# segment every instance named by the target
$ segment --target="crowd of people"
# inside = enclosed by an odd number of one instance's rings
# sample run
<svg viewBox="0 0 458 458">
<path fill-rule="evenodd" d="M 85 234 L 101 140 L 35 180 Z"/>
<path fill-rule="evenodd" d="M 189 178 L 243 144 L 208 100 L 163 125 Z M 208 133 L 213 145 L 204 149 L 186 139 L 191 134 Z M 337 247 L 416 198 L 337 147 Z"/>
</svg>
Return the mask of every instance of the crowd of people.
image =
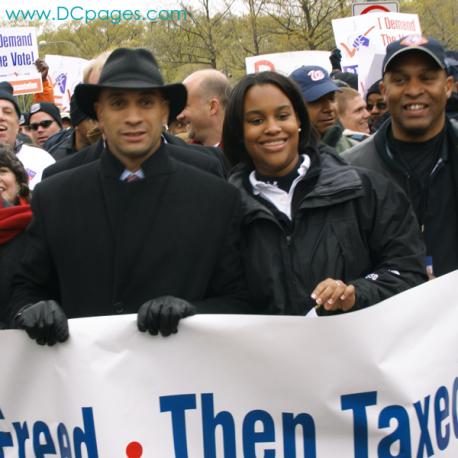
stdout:
<svg viewBox="0 0 458 458">
<path fill-rule="evenodd" d="M 51 345 L 69 339 L 68 318 L 136 313 L 139 331 L 167 336 L 177 331 L 180 319 L 198 313 L 220 313 L 294 315 L 344 313 L 368 307 L 423 282 L 458 268 L 458 123 L 452 118 L 458 87 L 453 59 L 436 39 L 419 36 L 401 38 L 387 47 L 380 79 L 361 96 L 354 76 L 341 71 L 339 52 L 331 52 L 332 73 L 309 62 L 287 76 L 268 71 L 244 76 L 233 88 L 224 73 L 211 69 L 199 70 L 186 77 L 182 83 L 165 84 L 154 56 L 148 50 L 119 48 L 92 61 L 84 73 L 84 81 L 75 88 L 70 107 L 71 128 L 65 129 L 58 109 L 52 101 L 38 100 L 22 118 L 11 84 L 0 82 L 0 327 L 24 329 L 37 343 Z M 40 60 L 43 78 L 48 67 Z"/>
</svg>

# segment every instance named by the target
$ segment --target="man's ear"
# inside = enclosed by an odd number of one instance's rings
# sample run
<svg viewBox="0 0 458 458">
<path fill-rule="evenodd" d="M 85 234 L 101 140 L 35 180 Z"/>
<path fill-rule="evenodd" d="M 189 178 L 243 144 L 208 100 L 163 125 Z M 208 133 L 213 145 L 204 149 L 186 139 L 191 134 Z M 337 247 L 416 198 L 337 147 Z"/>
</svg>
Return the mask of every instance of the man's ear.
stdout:
<svg viewBox="0 0 458 458">
<path fill-rule="evenodd" d="M 381 93 L 381 95 L 385 97 L 386 89 L 386 87 L 383 81 L 384 80 L 380 81 L 379 86 Z"/>
<path fill-rule="evenodd" d="M 447 98 L 451 98 L 450 97 L 453 91 L 454 85 L 454 80 L 452 76 L 448 76 L 447 78 L 446 85 L 446 90 Z"/>
<path fill-rule="evenodd" d="M 210 113 L 211 115 L 215 115 L 218 113 L 220 106 L 220 102 L 218 98 L 214 97 L 210 99 L 209 103 L 210 109 Z"/>
<path fill-rule="evenodd" d="M 168 125 L 169 116 L 170 112 L 170 105 L 168 100 L 164 99 L 162 101 L 162 106 L 161 121 L 163 125 Z"/>
<path fill-rule="evenodd" d="M 99 124 L 100 129 L 103 129 L 102 113 L 103 111 L 101 106 L 99 102 L 95 102 L 94 105 L 94 110 L 96 114 L 97 120 L 97 121 Z"/>
</svg>

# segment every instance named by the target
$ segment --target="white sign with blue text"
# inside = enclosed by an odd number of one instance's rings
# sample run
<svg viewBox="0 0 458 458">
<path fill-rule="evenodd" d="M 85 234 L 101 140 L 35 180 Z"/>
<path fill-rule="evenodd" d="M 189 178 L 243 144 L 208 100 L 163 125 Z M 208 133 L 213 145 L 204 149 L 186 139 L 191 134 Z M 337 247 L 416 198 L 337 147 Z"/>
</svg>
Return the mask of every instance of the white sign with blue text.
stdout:
<svg viewBox="0 0 458 458">
<path fill-rule="evenodd" d="M 258 316 L 200 315 L 183 320 L 177 335 L 166 338 L 139 333 L 134 315 L 70 320 L 70 341 L 50 348 L 39 346 L 21 331 L 0 331 L 0 457 L 179 458 L 331 458 L 458 457 L 458 299 L 456 295 L 457 271 L 392 298 L 368 309 L 340 316 L 315 318 Z"/>
</svg>

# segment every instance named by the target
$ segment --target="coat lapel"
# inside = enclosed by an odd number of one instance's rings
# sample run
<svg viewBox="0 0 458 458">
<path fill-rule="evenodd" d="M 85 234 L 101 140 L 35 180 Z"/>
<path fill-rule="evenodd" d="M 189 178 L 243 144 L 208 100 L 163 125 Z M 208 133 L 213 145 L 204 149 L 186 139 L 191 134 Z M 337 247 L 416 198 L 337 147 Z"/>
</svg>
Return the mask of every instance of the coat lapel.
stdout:
<svg viewBox="0 0 458 458">
<path fill-rule="evenodd" d="M 146 244 L 161 243 L 154 238 L 154 225 L 160 223 L 160 216 L 166 202 L 164 202 L 171 176 L 175 171 L 175 165 L 168 159 L 167 148 L 165 144 L 141 165 L 146 178 L 131 183 L 121 182 L 120 177 L 124 169 L 121 163 L 107 151 L 103 151 L 100 163 L 100 176 L 102 184 L 103 194 L 114 244 L 114 280 L 115 290 L 113 300 L 120 300 L 122 293 L 128 285 L 130 280 L 138 268 L 145 265 L 147 261 L 145 248 Z"/>
</svg>

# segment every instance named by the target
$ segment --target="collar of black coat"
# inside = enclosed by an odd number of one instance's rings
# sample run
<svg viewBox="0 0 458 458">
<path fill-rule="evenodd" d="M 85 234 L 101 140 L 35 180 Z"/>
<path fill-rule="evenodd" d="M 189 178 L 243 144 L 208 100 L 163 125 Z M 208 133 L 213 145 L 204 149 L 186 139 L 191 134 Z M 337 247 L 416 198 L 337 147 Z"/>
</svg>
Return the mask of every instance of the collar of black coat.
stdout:
<svg viewBox="0 0 458 458">
<path fill-rule="evenodd" d="M 395 160 L 387 147 L 388 133 L 391 128 L 391 117 L 383 123 L 374 135 L 374 142 L 376 151 L 378 155 L 387 167 L 393 171 L 406 175 L 406 170 L 399 162 Z M 458 152 L 458 122 L 450 118 L 446 117 L 445 132 L 446 130 L 446 142 L 444 143 L 440 153 L 440 157 L 442 161 L 447 162 L 449 158 L 449 152 L 450 146 L 455 148 L 454 155 L 455 157 Z"/>
<path fill-rule="evenodd" d="M 145 179 L 147 180 L 156 176 L 160 175 L 173 173 L 176 166 L 174 162 L 170 160 L 168 150 L 172 147 L 163 143 L 162 143 L 158 150 L 157 150 L 140 165 L 145 175 Z M 125 169 L 125 165 L 105 147 L 101 155 L 101 168 L 102 172 L 105 176 L 112 177 L 119 180 L 119 178 Z"/>
</svg>

